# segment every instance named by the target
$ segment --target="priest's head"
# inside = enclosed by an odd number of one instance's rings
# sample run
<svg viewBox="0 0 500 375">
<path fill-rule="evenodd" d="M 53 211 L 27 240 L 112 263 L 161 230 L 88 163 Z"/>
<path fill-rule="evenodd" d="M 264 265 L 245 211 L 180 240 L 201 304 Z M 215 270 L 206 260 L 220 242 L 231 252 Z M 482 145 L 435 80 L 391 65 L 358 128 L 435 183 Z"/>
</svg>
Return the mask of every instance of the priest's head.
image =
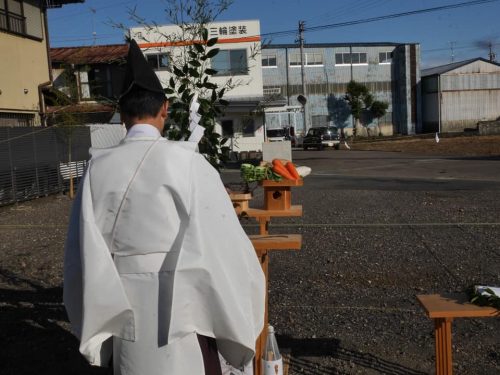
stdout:
<svg viewBox="0 0 500 375">
<path fill-rule="evenodd" d="M 161 134 L 168 114 L 168 103 L 164 95 L 144 89 L 138 88 L 132 90 L 119 100 L 121 118 L 128 131 L 134 124 L 149 124 L 157 127 Z"/>
<path fill-rule="evenodd" d="M 145 58 L 135 40 L 131 40 L 127 60 L 127 67 L 122 90 L 119 100 L 120 114 L 128 130 L 135 124 L 144 123 L 152 125 L 156 127 L 162 132 L 168 112 L 168 103 L 162 86 L 157 76 Z"/>
</svg>

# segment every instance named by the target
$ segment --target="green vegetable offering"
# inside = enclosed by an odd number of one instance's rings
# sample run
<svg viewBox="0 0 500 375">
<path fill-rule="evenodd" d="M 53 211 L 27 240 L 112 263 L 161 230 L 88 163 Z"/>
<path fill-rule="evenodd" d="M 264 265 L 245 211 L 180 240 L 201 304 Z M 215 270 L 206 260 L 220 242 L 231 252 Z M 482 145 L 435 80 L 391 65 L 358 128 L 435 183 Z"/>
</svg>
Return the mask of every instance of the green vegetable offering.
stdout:
<svg viewBox="0 0 500 375">
<path fill-rule="evenodd" d="M 256 181 L 259 181 L 267 178 L 267 167 L 259 166 L 258 166 L 254 168 L 255 173 L 255 177 Z"/>
<path fill-rule="evenodd" d="M 247 163 L 243 163 L 240 168 L 241 176 L 244 181 L 248 183 L 252 182 L 256 182 L 267 179 L 275 181 L 279 181 L 283 178 L 274 172 L 273 172 L 271 168 L 266 166 L 255 166 Z"/>
<path fill-rule="evenodd" d="M 242 179 L 246 182 L 252 182 L 256 181 L 255 176 L 255 168 L 253 165 L 249 164 L 242 164 L 240 168 L 240 171 Z"/>
</svg>

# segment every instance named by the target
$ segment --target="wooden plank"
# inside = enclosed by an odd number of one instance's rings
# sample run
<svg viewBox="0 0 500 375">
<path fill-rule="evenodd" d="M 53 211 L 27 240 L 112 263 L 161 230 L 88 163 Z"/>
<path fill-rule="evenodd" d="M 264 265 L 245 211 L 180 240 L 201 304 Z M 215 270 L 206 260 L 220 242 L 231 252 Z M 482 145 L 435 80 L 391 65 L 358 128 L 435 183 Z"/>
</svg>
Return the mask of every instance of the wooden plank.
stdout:
<svg viewBox="0 0 500 375">
<path fill-rule="evenodd" d="M 259 255 L 259 260 L 261 264 L 262 269 L 265 276 L 266 288 L 265 305 L 264 322 L 264 326 L 261 333 L 257 339 L 256 346 L 256 354 L 254 358 L 254 375 L 262 375 L 262 365 L 261 361 L 263 352 L 266 344 L 268 327 L 268 309 L 269 297 L 268 293 L 269 277 L 268 278 L 269 258 L 267 252 Z"/>
<path fill-rule="evenodd" d="M 252 198 L 252 194 L 248 193 L 229 193 L 229 195 L 236 213 L 239 216 L 242 212 L 246 212 L 249 208 L 249 202 Z"/>
<path fill-rule="evenodd" d="M 229 195 L 231 200 L 234 201 L 251 200 L 252 198 L 252 194 L 250 193 L 236 193 L 231 192 Z"/>
<path fill-rule="evenodd" d="M 289 374 L 289 370 L 290 360 L 291 355 L 287 354 L 282 354 L 283 362 L 283 375 L 287 375 Z"/>
<path fill-rule="evenodd" d="M 275 234 L 277 235 L 250 235 L 249 237 L 256 251 L 257 250 L 300 250 L 302 243 L 302 236 L 297 234 L 287 234 L 281 235 Z"/>
<path fill-rule="evenodd" d="M 260 185 L 264 187 L 294 187 L 303 186 L 303 180 L 302 178 L 298 180 L 283 180 L 279 181 L 265 180 L 260 181 Z"/>
<path fill-rule="evenodd" d="M 432 295 L 417 295 L 417 299 L 426 311 L 428 317 L 433 319 L 438 318 L 454 318 L 477 317 L 489 317 L 500 316 L 500 310 L 492 307 L 480 306 L 469 303 L 465 294 L 442 295 L 434 294 Z"/>
<path fill-rule="evenodd" d="M 286 210 L 269 210 L 253 208 L 249 208 L 242 214 L 248 216 L 252 218 L 273 217 L 298 217 L 302 216 L 303 212 L 302 205 L 292 205 L 290 209 Z"/>
</svg>

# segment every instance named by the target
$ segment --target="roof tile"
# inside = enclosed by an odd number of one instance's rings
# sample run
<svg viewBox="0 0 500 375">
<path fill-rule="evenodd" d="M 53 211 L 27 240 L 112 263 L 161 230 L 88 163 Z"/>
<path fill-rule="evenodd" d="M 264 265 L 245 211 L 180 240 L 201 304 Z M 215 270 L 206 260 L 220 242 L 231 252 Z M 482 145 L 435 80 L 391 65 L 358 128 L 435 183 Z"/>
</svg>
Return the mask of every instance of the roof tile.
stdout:
<svg viewBox="0 0 500 375">
<path fill-rule="evenodd" d="M 71 47 L 51 48 L 50 53 L 51 61 L 56 63 L 77 64 L 90 64 L 111 63 L 125 61 L 128 51 L 128 44 L 120 44 L 118 45 L 107 45 L 89 46 Z"/>
</svg>

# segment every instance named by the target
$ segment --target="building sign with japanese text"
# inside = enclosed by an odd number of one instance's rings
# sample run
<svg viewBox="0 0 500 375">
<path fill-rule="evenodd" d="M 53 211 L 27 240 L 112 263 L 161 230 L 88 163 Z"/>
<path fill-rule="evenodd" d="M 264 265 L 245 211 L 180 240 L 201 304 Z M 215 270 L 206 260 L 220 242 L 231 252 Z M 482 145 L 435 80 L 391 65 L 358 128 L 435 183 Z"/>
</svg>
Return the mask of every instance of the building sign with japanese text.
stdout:
<svg viewBox="0 0 500 375">
<path fill-rule="evenodd" d="M 210 38 L 216 37 L 220 39 L 237 39 L 254 38 L 260 36 L 260 24 L 258 20 L 252 20 L 250 21 L 234 21 L 216 22 L 208 25 L 208 29 Z"/>
<path fill-rule="evenodd" d="M 230 43 L 233 38 L 235 43 L 253 42 L 260 41 L 260 22 L 257 20 L 247 20 L 245 21 L 233 21 L 215 22 L 208 25 L 209 38 L 218 38 L 220 43 Z M 175 25 L 166 25 L 155 28 L 135 27 L 130 29 L 130 36 L 138 41 L 141 48 L 148 44 L 172 44 L 171 39 L 164 37 L 170 35 L 181 35 L 179 26 Z"/>
<path fill-rule="evenodd" d="M 243 36 L 247 36 L 248 33 L 246 25 L 233 25 L 227 26 L 223 25 L 225 26 L 211 26 L 209 29 L 209 33 L 210 37 L 219 37 L 231 35 L 235 36 L 238 35 Z"/>
</svg>

